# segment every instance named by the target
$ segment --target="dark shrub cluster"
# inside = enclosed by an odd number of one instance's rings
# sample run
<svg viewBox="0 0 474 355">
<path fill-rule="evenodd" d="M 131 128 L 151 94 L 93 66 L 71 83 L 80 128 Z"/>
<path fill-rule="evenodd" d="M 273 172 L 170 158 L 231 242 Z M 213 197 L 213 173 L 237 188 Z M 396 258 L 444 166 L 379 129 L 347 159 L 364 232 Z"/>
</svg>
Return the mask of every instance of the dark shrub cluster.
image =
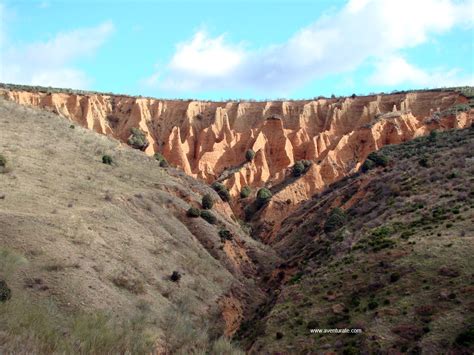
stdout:
<svg viewBox="0 0 474 355">
<path fill-rule="evenodd" d="M 159 162 L 160 167 L 168 167 L 169 165 L 169 164 L 166 159 L 161 153 L 157 152 L 154 154 L 154 158 Z"/>
<path fill-rule="evenodd" d="M 219 237 L 220 235 L 221 240 L 225 241 L 226 240 L 232 240 L 233 238 L 232 234 L 229 230 L 225 229 L 221 229 L 219 232 Z"/>
<path fill-rule="evenodd" d="M 192 218 L 196 218 L 200 216 L 201 215 L 201 211 L 198 208 L 192 207 L 187 210 L 187 216 Z"/>
<path fill-rule="evenodd" d="M 211 224 L 215 224 L 217 223 L 217 219 L 210 211 L 206 210 L 202 210 L 200 213 L 200 217 L 207 221 L 207 222 Z"/>
<path fill-rule="evenodd" d="M 246 197 L 250 196 L 251 192 L 251 188 L 248 186 L 244 186 L 240 192 L 240 197 L 243 198 L 248 198 Z"/>
<path fill-rule="evenodd" d="M 368 156 L 366 160 L 361 167 L 361 172 L 365 172 L 375 167 L 385 167 L 387 166 L 389 162 L 389 158 L 385 155 L 379 152 L 373 152 L 368 155 Z"/>
<path fill-rule="evenodd" d="M 299 160 L 301 161 L 297 161 L 292 168 L 292 172 L 293 176 L 298 177 L 302 175 L 307 172 L 312 164 L 311 160 Z"/>
<path fill-rule="evenodd" d="M 218 182 L 214 182 L 211 186 L 218 194 L 222 200 L 226 202 L 230 201 L 230 194 L 228 190 L 223 184 Z"/>
<path fill-rule="evenodd" d="M 7 160 L 4 155 L 0 154 L 0 167 L 5 167 L 7 163 Z"/>
<path fill-rule="evenodd" d="M 103 163 L 108 165 L 112 165 L 113 161 L 112 157 L 109 155 L 103 155 L 102 160 Z"/>
<path fill-rule="evenodd" d="M 0 302 L 4 302 L 8 301 L 11 297 L 11 289 L 9 288 L 4 280 L 0 280 Z"/>
<path fill-rule="evenodd" d="M 256 153 L 252 149 L 248 149 L 245 154 L 245 157 L 247 162 L 251 162 L 254 158 Z"/>
<path fill-rule="evenodd" d="M 272 195 L 271 191 L 269 189 L 265 188 L 261 188 L 257 193 L 257 203 L 259 207 L 263 206 L 265 204 L 271 199 Z"/>
<path fill-rule="evenodd" d="M 345 212 L 339 208 L 334 208 L 330 213 L 324 225 L 324 230 L 327 234 L 328 233 L 332 232 L 338 229 L 344 225 L 347 219 L 347 216 Z"/>
<path fill-rule="evenodd" d="M 202 198 L 202 205 L 203 209 L 212 209 L 214 202 L 210 194 L 205 194 Z"/>
<path fill-rule="evenodd" d="M 127 141 L 129 145 L 136 149 L 142 150 L 143 151 L 148 147 L 149 143 L 149 142 L 146 137 L 145 133 L 138 128 L 132 128 L 131 130 L 131 134 L 128 139 Z"/>
<path fill-rule="evenodd" d="M 170 277 L 170 280 L 173 282 L 179 282 L 182 276 L 178 271 L 173 271 Z"/>
</svg>

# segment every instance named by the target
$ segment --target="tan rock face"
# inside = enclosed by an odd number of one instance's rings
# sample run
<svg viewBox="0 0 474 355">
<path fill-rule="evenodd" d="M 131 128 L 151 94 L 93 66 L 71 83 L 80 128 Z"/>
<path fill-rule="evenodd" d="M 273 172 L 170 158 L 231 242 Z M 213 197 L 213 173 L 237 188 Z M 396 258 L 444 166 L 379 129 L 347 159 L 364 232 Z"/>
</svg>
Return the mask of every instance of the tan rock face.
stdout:
<svg viewBox="0 0 474 355">
<path fill-rule="evenodd" d="M 324 99 L 300 101 L 251 102 L 214 102 L 163 100 L 92 94 L 86 95 L 0 90 L 0 95 L 17 103 L 50 109 L 67 118 L 100 133 L 108 134 L 126 143 L 131 127 L 138 127 L 145 132 L 150 143 L 145 152 L 150 155 L 160 151 L 172 165 L 178 166 L 191 176 L 212 182 L 224 173 L 228 176 L 224 181 L 233 196 L 237 196 L 243 186 L 248 185 L 256 189 L 263 186 L 275 186 L 287 178 L 295 161 L 303 159 L 311 160 L 313 164 L 308 172 L 299 179 L 278 190 L 262 216 L 273 231 L 263 237 L 271 241 L 280 222 L 293 208 L 295 204 L 317 192 L 329 184 L 358 169 L 369 153 L 387 144 L 399 143 L 427 133 L 433 129 L 462 128 L 472 123 L 472 113 L 464 113 L 435 120 L 430 120 L 436 112 L 467 101 L 465 97 L 454 91 L 421 92 L 401 94 L 378 95 L 340 99 Z M 252 162 L 244 164 L 246 149 L 253 149 L 257 154 Z M 240 169 L 227 170 L 241 165 Z"/>
</svg>

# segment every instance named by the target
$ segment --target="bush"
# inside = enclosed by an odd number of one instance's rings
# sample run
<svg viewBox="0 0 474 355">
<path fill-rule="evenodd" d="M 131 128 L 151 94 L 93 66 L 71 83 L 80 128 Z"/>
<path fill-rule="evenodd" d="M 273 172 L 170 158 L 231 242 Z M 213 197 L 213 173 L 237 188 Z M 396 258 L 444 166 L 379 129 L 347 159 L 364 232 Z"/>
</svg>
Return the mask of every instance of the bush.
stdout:
<svg viewBox="0 0 474 355">
<path fill-rule="evenodd" d="M 169 167 L 169 164 L 166 159 L 164 159 L 160 161 L 159 166 L 164 168 Z"/>
<path fill-rule="evenodd" d="M 11 297 L 11 289 L 9 288 L 4 280 L 0 280 L 0 302 L 4 302 L 8 301 Z"/>
<path fill-rule="evenodd" d="M 170 277 L 170 280 L 173 282 L 179 282 L 182 276 L 178 271 L 173 271 L 173 272 Z"/>
<path fill-rule="evenodd" d="M 137 128 L 132 128 L 131 130 L 131 134 L 128 139 L 127 141 L 129 145 L 136 149 L 142 150 L 143 151 L 148 147 L 149 143 L 144 132 Z"/>
<path fill-rule="evenodd" d="M 297 177 L 302 175 L 304 173 L 305 169 L 305 168 L 302 162 L 300 161 L 299 161 L 295 163 L 292 169 L 293 176 Z"/>
<path fill-rule="evenodd" d="M 219 232 L 219 235 L 222 240 L 232 240 L 233 238 L 232 234 L 229 230 L 225 229 L 221 229 Z"/>
<path fill-rule="evenodd" d="M 198 208 L 192 207 L 187 210 L 187 216 L 192 218 L 196 218 L 200 216 L 201 215 L 201 211 Z"/>
<path fill-rule="evenodd" d="M 230 201 L 230 195 L 228 190 L 223 184 L 218 182 L 214 182 L 211 186 L 218 194 L 222 200 L 226 202 Z"/>
<path fill-rule="evenodd" d="M 217 223 L 217 219 L 210 211 L 206 210 L 202 210 L 200 213 L 201 218 L 202 218 L 207 221 L 207 222 L 211 224 L 215 224 Z"/>
<path fill-rule="evenodd" d="M 161 162 L 162 160 L 166 160 L 165 158 L 161 153 L 157 152 L 154 154 L 154 158 L 158 161 Z"/>
<path fill-rule="evenodd" d="M 254 158 L 256 153 L 251 149 L 248 149 L 245 154 L 245 158 L 247 162 L 251 162 Z"/>
<path fill-rule="evenodd" d="M 366 159 L 362 165 L 361 167 L 361 171 L 365 173 L 366 172 L 374 168 L 377 165 L 370 159 Z"/>
<path fill-rule="evenodd" d="M 202 202 L 201 202 L 203 209 L 212 209 L 214 202 L 210 194 L 205 194 L 202 198 Z"/>
<path fill-rule="evenodd" d="M 247 198 L 251 193 L 251 188 L 248 186 L 244 186 L 240 192 L 240 197 L 243 198 Z"/>
<path fill-rule="evenodd" d="M 457 345 L 466 346 L 470 346 L 474 344 L 474 326 L 471 326 L 470 328 L 466 330 L 461 333 L 456 337 L 455 342 Z"/>
<path fill-rule="evenodd" d="M 102 160 L 103 163 L 108 165 L 112 165 L 113 161 L 112 157 L 109 155 L 103 155 Z"/>
<path fill-rule="evenodd" d="M 347 217 L 345 212 L 339 208 L 334 208 L 330 213 L 327 219 L 326 220 L 324 227 L 324 231 L 327 233 L 332 232 L 338 229 L 344 225 L 346 221 Z"/>
<path fill-rule="evenodd" d="M 429 167 L 429 161 L 427 157 L 423 157 L 418 161 L 419 165 L 426 168 Z"/>
<path fill-rule="evenodd" d="M 7 163 L 7 160 L 4 155 L 0 154 L 0 167 L 5 167 Z"/>
<path fill-rule="evenodd" d="M 438 131 L 434 130 L 430 132 L 428 137 L 428 141 L 431 142 L 435 142 L 437 139 L 438 135 Z"/>
<path fill-rule="evenodd" d="M 368 155 L 368 159 L 372 160 L 377 166 L 379 166 L 384 167 L 388 165 L 389 160 L 387 156 L 381 153 L 377 152 L 373 152 Z"/>
<path fill-rule="evenodd" d="M 305 172 L 306 171 L 311 167 L 312 163 L 312 161 L 310 160 L 301 160 L 301 161 L 305 168 Z"/>
<path fill-rule="evenodd" d="M 260 207 L 262 206 L 270 200 L 272 196 L 272 194 L 270 190 L 266 188 L 262 188 L 258 190 L 257 195 L 257 203 Z"/>
</svg>

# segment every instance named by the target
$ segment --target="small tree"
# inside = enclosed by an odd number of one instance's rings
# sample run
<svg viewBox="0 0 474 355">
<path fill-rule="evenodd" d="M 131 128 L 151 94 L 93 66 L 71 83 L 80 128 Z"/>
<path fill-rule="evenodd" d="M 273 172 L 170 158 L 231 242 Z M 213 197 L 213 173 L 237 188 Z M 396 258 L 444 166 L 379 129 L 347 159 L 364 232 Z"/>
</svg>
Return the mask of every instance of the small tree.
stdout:
<svg viewBox="0 0 474 355">
<path fill-rule="evenodd" d="M 7 163 L 7 160 L 4 155 L 0 154 L 0 167 L 5 167 Z"/>
<path fill-rule="evenodd" d="M 112 157 L 109 155 L 103 155 L 102 160 L 103 163 L 108 165 L 112 165 L 113 161 Z"/>
<path fill-rule="evenodd" d="M 233 238 L 232 234 L 229 230 L 225 229 L 221 229 L 219 232 L 219 237 L 220 235 L 221 240 L 232 240 Z"/>
<path fill-rule="evenodd" d="M 361 171 L 365 173 L 366 172 L 374 168 L 376 164 L 370 159 L 366 159 L 362 165 L 361 167 Z"/>
<path fill-rule="evenodd" d="M 389 161 L 388 157 L 381 153 L 377 152 L 373 152 L 369 154 L 367 158 L 368 159 L 372 160 L 377 166 L 381 166 L 383 167 L 387 166 Z"/>
<path fill-rule="evenodd" d="M 332 232 L 338 229 L 344 225 L 346 221 L 347 217 L 345 212 L 339 208 L 334 208 L 330 213 L 327 219 L 326 220 L 324 227 L 324 231 L 327 233 Z"/>
<path fill-rule="evenodd" d="M 260 207 L 262 206 L 270 200 L 272 196 L 272 194 L 270 190 L 266 188 L 261 188 L 257 193 L 257 203 Z"/>
<path fill-rule="evenodd" d="M 4 280 L 0 280 L 0 302 L 4 302 L 8 301 L 11 297 L 11 289 L 9 288 Z"/>
<path fill-rule="evenodd" d="M 138 128 L 132 128 L 131 130 L 131 134 L 128 139 L 127 141 L 129 145 L 136 149 L 138 149 L 143 151 L 148 147 L 149 143 L 148 139 L 146 138 L 146 134 Z"/>
<path fill-rule="evenodd" d="M 211 224 L 215 224 L 217 223 L 217 219 L 210 211 L 206 210 L 202 210 L 200 214 L 201 218 L 202 218 L 207 221 L 207 222 Z"/>
<path fill-rule="evenodd" d="M 248 162 L 251 162 L 254 158 L 256 153 L 252 149 L 248 149 L 245 154 L 245 157 Z"/>
<path fill-rule="evenodd" d="M 297 161 L 294 165 L 292 169 L 293 175 L 293 176 L 297 177 L 301 176 L 304 172 L 305 171 L 305 167 L 303 163 L 301 161 Z"/>
<path fill-rule="evenodd" d="M 192 207 L 187 210 L 187 216 L 192 218 L 196 218 L 200 216 L 201 215 L 201 211 L 198 208 Z"/>
<path fill-rule="evenodd" d="M 230 194 L 228 190 L 223 184 L 218 182 L 214 182 L 211 186 L 218 194 L 222 200 L 226 202 L 230 201 Z"/>
<path fill-rule="evenodd" d="M 243 198 L 247 198 L 251 193 L 251 188 L 248 186 L 244 186 L 240 192 L 240 197 Z"/>
<path fill-rule="evenodd" d="M 210 194 L 205 194 L 202 198 L 202 205 L 203 209 L 212 209 L 214 202 Z"/>
</svg>

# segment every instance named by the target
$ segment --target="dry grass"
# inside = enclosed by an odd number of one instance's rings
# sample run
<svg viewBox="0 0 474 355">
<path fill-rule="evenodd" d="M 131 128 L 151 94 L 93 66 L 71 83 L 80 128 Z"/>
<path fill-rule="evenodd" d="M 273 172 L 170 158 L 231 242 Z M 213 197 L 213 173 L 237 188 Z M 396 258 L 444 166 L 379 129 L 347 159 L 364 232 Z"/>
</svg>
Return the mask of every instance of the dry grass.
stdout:
<svg viewBox="0 0 474 355">
<path fill-rule="evenodd" d="M 69 122 L 52 114 L 0 100 L 0 152 L 6 156 L 11 169 L 0 175 L 0 243 L 7 252 L 0 253 L 0 264 L 4 263 L 0 276 L 6 279 L 13 292 L 12 304 L 3 306 L 4 311 L 0 316 L 1 324 L 7 324 L 8 344 L 14 344 L 17 336 L 9 332 L 10 323 L 4 323 L 9 314 L 14 314 L 29 302 L 18 301 L 15 296 L 26 292 L 23 296 L 36 302 L 53 302 L 60 316 L 67 319 L 67 329 L 88 329 L 70 325 L 70 318 L 76 319 L 76 314 L 94 314 L 97 310 L 112 315 L 119 324 L 127 324 L 137 310 L 136 305 L 139 298 L 149 303 L 148 326 L 158 338 L 163 331 L 159 325 L 164 316 L 164 311 L 187 295 L 191 300 L 192 322 L 208 319 L 209 310 L 217 311 L 217 299 L 232 287 L 242 287 L 249 275 L 234 267 L 224 252 L 215 253 L 218 243 L 217 228 L 200 219 L 191 223 L 185 215 L 190 203 L 198 203 L 205 193 L 214 193 L 209 187 L 173 169 L 163 169 L 155 159 L 122 145 L 112 138 L 97 134 L 77 126 L 71 130 Z M 272 252 L 249 238 L 224 211 L 214 210 L 219 222 L 235 232 L 256 255 L 266 255 L 262 260 L 275 260 Z M 175 269 L 183 275 L 179 283 L 171 283 L 168 277 Z M 111 155 L 114 165 L 102 164 L 103 154 Z M 101 344 L 87 345 L 83 349 L 104 349 Z M 15 272 L 10 259 L 16 259 L 20 266 Z M 38 348 L 43 336 L 34 336 L 34 342 Z M 101 324 L 108 324 L 108 320 L 91 319 Z M 258 290 L 254 287 L 246 290 L 251 294 Z M 29 337 L 27 328 L 20 338 Z M 248 264 L 247 269 L 256 267 Z M 55 344 L 53 333 L 51 343 Z"/>
</svg>

